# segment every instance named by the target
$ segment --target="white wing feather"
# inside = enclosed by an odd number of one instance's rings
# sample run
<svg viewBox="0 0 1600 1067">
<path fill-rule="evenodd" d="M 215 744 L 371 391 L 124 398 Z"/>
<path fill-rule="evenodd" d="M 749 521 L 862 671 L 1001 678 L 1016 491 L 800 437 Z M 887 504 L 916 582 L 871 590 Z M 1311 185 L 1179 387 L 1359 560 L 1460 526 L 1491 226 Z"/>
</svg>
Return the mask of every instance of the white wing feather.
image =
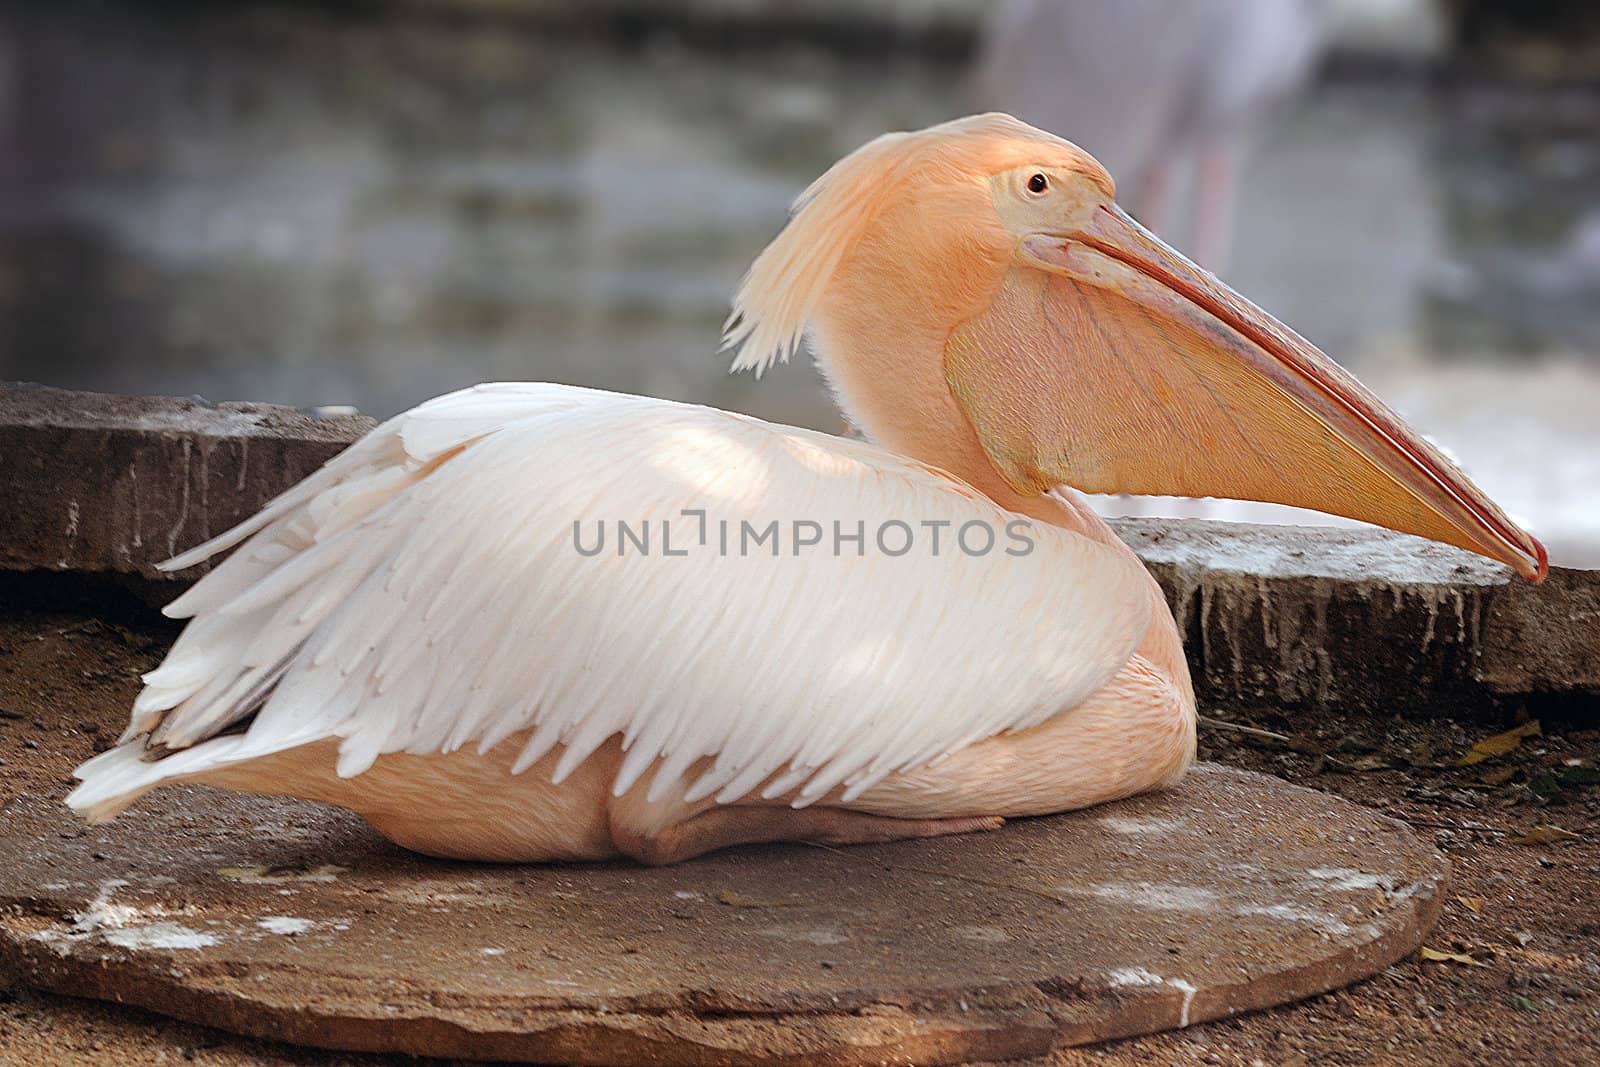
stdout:
<svg viewBox="0 0 1600 1067">
<path fill-rule="evenodd" d="M 437 753 L 474 743 L 482 751 L 528 729 L 518 771 L 563 745 L 554 778 L 563 779 L 609 737 L 622 735 L 628 752 L 613 787 L 620 796 L 661 760 L 648 792 L 657 798 L 700 759 L 712 760 L 689 792 L 730 802 L 767 782 L 767 796 L 798 789 L 801 805 L 842 786 L 848 799 L 885 777 L 998 733 L 1031 727 L 1081 702 L 1126 662 L 1148 623 L 1149 599 L 1138 563 L 1078 535 L 1033 523 L 1030 553 L 1007 555 L 1006 524 L 1015 518 L 954 479 L 874 447 L 694 406 L 553 385 L 499 383 L 444 396 L 387 422 L 243 525 L 169 562 L 181 569 L 245 540 L 244 545 L 166 610 L 193 619 L 137 700 L 125 739 L 181 749 L 209 740 L 221 762 L 248 759 L 318 739 L 340 737 L 339 774 L 359 775 L 383 752 Z M 996 535 L 991 552 L 969 556 L 955 541 L 962 524 L 976 521 Z M 75 807 L 103 804 L 116 783 L 96 784 L 95 760 L 83 767 Z M 907 524 L 913 549 L 891 558 L 874 541 L 884 522 Z M 741 553 L 741 519 L 758 531 L 777 519 L 781 546 Z M 650 532 L 650 552 L 618 551 L 617 522 Z M 824 543 L 795 552 L 794 521 L 819 523 Z M 833 551 L 834 522 L 847 534 L 864 524 L 866 544 Z M 575 544 L 575 522 L 588 548 L 604 523 L 606 551 L 588 557 Z M 207 745 L 168 759 L 190 773 Z M 255 713 L 243 736 L 214 736 Z M 887 547 L 898 550 L 905 531 L 893 527 Z"/>
</svg>

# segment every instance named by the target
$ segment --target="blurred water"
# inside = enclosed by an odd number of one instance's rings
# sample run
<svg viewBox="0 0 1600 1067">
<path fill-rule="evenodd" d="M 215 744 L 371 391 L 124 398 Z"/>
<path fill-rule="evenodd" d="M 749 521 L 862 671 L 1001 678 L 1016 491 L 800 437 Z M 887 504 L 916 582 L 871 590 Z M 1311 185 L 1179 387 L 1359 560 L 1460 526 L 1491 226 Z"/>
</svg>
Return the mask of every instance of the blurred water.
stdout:
<svg viewBox="0 0 1600 1067">
<path fill-rule="evenodd" d="M 0 376 L 82 388 L 315 404 L 350 403 L 380 417 L 453 387 L 496 377 L 549 379 L 695 400 L 836 431 L 841 425 L 810 366 L 781 367 L 764 381 L 729 376 L 715 346 L 728 295 L 744 266 L 781 225 L 789 199 L 831 161 L 882 130 L 923 125 L 965 111 L 964 69 L 949 61 L 838 55 L 783 45 L 722 55 L 660 38 L 622 48 L 484 22 L 333 17 L 304 7 L 63 6 L 0 13 Z M 1566 360 L 1566 388 L 1600 391 L 1584 365 L 1600 365 L 1600 306 L 1562 265 L 1563 240 L 1600 201 L 1600 97 L 1592 90 L 1430 89 L 1409 80 L 1326 82 L 1270 124 L 1245 177 L 1230 281 L 1360 372 L 1402 384 L 1439 363 Z"/>
<path fill-rule="evenodd" d="M 334 20 L 300 9 L 255 9 L 240 17 L 168 16 L 148 10 L 87 17 L 38 11 L 6 15 L 11 93 L 0 160 L 0 317 L 5 375 L 108 390 L 191 393 L 292 403 L 351 403 L 383 415 L 450 387 L 488 378 L 545 378 L 696 399 L 819 424 L 832 418 L 809 378 L 759 390 L 727 375 L 715 345 L 728 294 L 744 266 L 780 225 L 791 196 L 830 161 L 884 128 L 934 121 L 950 109 L 952 71 L 909 65 L 887 71 L 790 50 L 726 60 L 690 53 L 664 42 L 628 51 L 512 33 L 498 27 Z"/>
</svg>

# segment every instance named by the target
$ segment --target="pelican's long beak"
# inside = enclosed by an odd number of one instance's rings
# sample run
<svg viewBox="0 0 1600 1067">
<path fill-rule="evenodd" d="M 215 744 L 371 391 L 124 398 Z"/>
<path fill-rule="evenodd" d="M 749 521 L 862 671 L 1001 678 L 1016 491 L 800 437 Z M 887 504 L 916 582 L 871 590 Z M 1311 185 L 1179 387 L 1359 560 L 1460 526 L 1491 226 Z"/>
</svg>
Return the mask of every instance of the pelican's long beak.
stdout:
<svg viewBox="0 0 1600 1067">
<path fill-rule="evenodd" d="M 1019 490 L 1066 483 L 1085 491 L 1228 497 L 1292 504 L 1351 517 L 1460 546 L 1505 563 L 1537 582 L 1548 570 L 1545 548 L 1513 522 L 1451 463 L 1350 375 L 1303 338 L 1176 252 L 1113 204 L 1099 204 L 1068 232 L 1027 235 L 992 306 L 953 334 L 946 350 L 946 377 L 997 467 Z"/>
</svg>

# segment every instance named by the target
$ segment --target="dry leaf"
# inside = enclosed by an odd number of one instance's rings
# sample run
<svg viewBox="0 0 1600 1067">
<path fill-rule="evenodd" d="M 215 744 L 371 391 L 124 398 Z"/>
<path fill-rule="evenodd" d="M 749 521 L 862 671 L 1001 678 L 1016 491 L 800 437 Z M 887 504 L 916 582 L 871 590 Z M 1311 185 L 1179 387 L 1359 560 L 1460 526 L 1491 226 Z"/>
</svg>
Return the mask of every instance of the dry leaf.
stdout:
<svg viewBox="0 0 1600 1067">
<path fill-rule="evenodd" d="M 1456 761 L 1456 766 L 1470 766 L 1486 760 L 1504 755 L 1516 749 L 1525 737 L 1542 735 L 1539 720 L 1532 720 L 1505 732 L 1484 739 L 1474 744 L 1468 752 Z"/>
<path fill-rule="evenodd" d="M 1457 896 L 1456 898 L 1459 903 L 1475 914 L 1481 914 L 1484 902 L 1483 898 L 1477 897 Z"/>
<path fill-rule="evenodd" d="M 1528 845 L 1548 844 L 1581 839 L 1581 835 L 1567 830 L 1554 824 L 1537 824 L 1526 833 L 1513 839 L 1514 843 Z"/>
<path fill-rule="evenodd" d="M 1473 958 L 1465 953 L 1452 953 L 1434 949 L 1425 946 L 1419 949 L 1419 958 L 1424 961 L 1435 962 L 1447 962 L 1479 967 L 1484 967 L 1488 965 Z"/>
<path fill-rule="evenodd" d="M 1491 787 L 1495 787 L 1505 784 L 1518 773 L 1518 769 L 1513 766 L 1500 768 L 1483 774 L 1480 780 L 1480 784 Z"/>
</svg>

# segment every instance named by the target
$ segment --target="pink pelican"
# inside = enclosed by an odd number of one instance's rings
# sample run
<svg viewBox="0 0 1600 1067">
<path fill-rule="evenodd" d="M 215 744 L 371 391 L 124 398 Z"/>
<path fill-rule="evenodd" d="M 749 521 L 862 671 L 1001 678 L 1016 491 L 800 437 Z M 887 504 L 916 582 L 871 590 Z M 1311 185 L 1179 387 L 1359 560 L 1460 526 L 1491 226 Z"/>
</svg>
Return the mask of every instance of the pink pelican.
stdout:
<svg viewBox="0 0 1600 1067">
<path fill-rule="evenodd" d="M 1462 546 L 1540 579 L 1546 554 L 1445 458 L 1317 349 L 1152 236 L 1116 206 L 1111 177 L 1082 149 L 1003 114 L 987 114 L 874 140 L 837 163 L 801 195 L 792 218 L 743 279 L 726 336 L 744 370 L 789 357 L 807 332 L 845 413 L 874 443 L 851 441 L 690 405 L 548 384 L 491 384 L 444 396 L 388 421 L 248 521 L 166 563 L 177 571 L 239 547 L 166 610 L 191 622 L 143 688 L 119 745 L 82 765 L 69 804 L 95 822 L 111 818 L 151 788 L 180 781 L 331 802 L 357 812 L 399 845 L 438 856 L 505 861 L 591 860 L 623 855 L 663 864 L 733 844 L 779 840 L 880 841 L 996 828 L 1003 820 L 1092 805 L 1173 783 L 1194 759 L 1196 706 L 1175 623 L 1154 581 L 1077 491 L 1236 496 L 1323 509 Z M 596 530 L 625 518 L 630 532 L 598 546 Z"/>
</svg>

